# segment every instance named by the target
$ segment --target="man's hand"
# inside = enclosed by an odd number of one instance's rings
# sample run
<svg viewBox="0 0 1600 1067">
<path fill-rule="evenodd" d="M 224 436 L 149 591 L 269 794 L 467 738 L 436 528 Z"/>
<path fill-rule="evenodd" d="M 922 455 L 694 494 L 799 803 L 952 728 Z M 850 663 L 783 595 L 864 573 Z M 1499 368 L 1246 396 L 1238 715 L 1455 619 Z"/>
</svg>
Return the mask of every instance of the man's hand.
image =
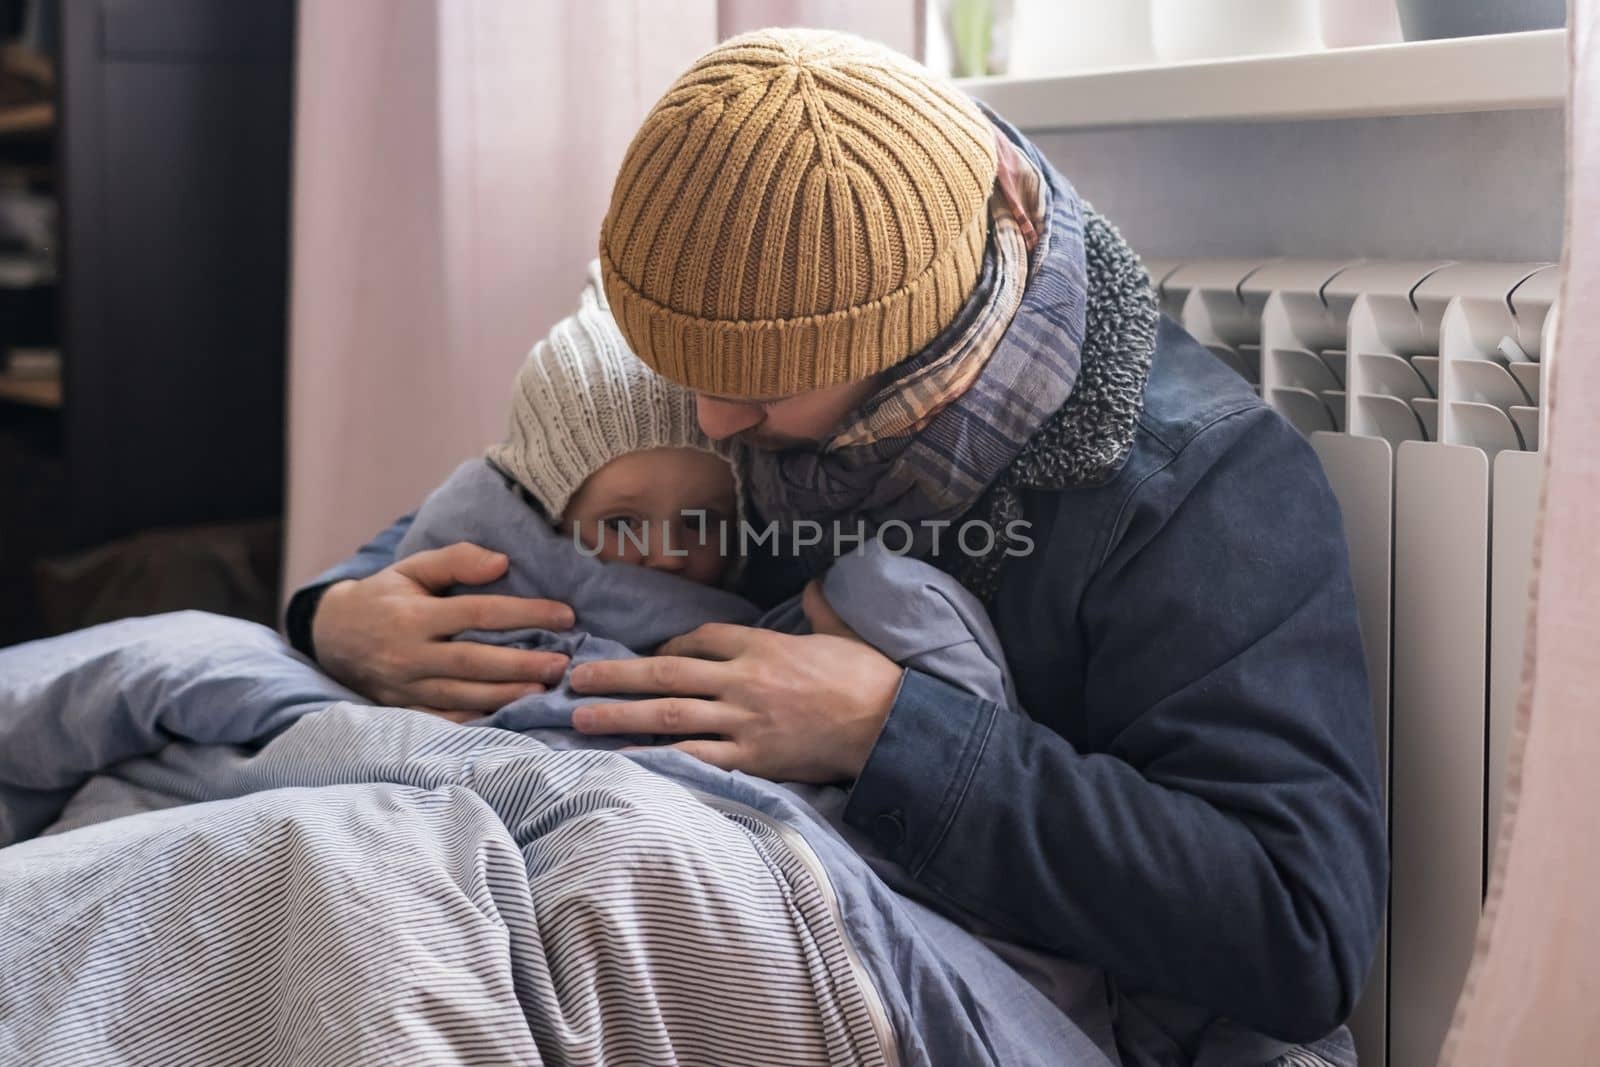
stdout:
<svg viewBox="0 0 1600 1067">
<path fill-rule="evenodd" d="M 412 555 L 369 577 L 337 583 L 325 592 L 314 616 L 312 637 L 320 665 L 334 678 L 380 704 L 417 708 L 460 721 L 493 711 L 526 694 L 540 692 L 559 681 L 567 665 L 567 656 L 449 640 L 463 630 L 568 629 L 575 621 L 570 607 L 553 601 L 489 595 L 439 596 L 453 585 L 481 585 L 501 577 L 509 564 L 505 556 L 465 542 Z"/>
<path fill-rule="evenodd" d="M 638 733 L 676 735 L 711 734 L 718 739 L 680 741 L 674 746 L 718 767 L 740 770 L 774 780 L 826 783 L 855 778 L 864 766 L 898 692 L 903 670 L 850 631 L 830 608 L 814 582 L 806 588 L 802 604 L 816 634 L 797 636 L 726 624 L 708 624 L 663 646 L 657 656 L 633 660 L 585 663 L 573 668 L 571 683 L 577 692 L 593 694 L 666 694 L 632 703 L 586 705 L 574 712 L 575 728 L 590 734 Z"/>
</svg>

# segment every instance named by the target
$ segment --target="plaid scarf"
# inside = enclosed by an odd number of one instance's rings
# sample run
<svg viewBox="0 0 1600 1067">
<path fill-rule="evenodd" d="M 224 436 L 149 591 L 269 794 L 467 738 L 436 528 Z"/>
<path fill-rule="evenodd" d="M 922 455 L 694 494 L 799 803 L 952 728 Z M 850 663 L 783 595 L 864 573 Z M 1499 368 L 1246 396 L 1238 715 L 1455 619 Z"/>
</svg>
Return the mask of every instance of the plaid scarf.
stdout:
<svg viewBox="0 0 1600 1067">
<path fill-rule="evenodd" d="M 990 203 L 991 231 L 979 280 L 959 315 L 926 349 L 890 370 L 881 388 L 861 406 L 848 423 L 818 448 L 753 453 L 748 480 L 757 514 L 786 531 L 796 520 L 810 520 L 854 533 L 858 520 L 869 537 L 896 520 L 911 526 L 911 554 L 932 556 L 936 532 L 925 523 L 958 520 L 1004 471 L 1042 424 L 1070 395 L 1078 373 L 1085 330 L 1087 283 L 1083 240 L 1084 208 L 1074 189 L 1021 134 L 991 115 L 996 127 L 999 169 Z M 819 545 L 801 554 L 810 573 L 820 573 L 834 557 L 831 529 Z M 904 536 L 885 532 L 885 541 L 897 549 Z"/>
</svg>

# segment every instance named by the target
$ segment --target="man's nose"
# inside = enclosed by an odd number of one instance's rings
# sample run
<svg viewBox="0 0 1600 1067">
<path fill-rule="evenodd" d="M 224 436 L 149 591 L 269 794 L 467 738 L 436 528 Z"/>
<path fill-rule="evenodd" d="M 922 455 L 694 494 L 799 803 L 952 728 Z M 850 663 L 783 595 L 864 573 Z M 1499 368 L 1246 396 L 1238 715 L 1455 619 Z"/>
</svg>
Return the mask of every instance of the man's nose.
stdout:
<svg viewBox="0 0 1600 1067">
<path fill-rule="evenodd" d="M 764 413 L 759 405 L 719 399 L 701 395 L 697 397 L 697 417 L 701 428 L 711 440 L 722 440 L 755 426 L 763 421 Z"/>
</svg>

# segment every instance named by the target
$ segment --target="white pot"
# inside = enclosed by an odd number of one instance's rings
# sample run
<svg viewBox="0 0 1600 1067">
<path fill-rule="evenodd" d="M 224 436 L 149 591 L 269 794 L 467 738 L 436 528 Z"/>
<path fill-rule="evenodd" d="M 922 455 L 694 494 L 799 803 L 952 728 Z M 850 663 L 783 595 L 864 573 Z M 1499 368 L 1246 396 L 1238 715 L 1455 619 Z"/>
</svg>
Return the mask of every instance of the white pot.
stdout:
<svg viewBox="0 0 1600 1067">
<path fill-rule="evenodd" d="M 1149 2 L 1145 0 L 1013 0 L 1008 74 L 1031 76 L 1097 68 L 1146 64 L 1153 58 Z"/>
<path fill-rule="evenodd" d="M 1152 0 L 1152 25 L 1154 49 L 1159 60 L 1173 62 L 1256 54 L 1289 53 L 1317 50 L 1322 47 L 1319 0 Z"/>
</svg>

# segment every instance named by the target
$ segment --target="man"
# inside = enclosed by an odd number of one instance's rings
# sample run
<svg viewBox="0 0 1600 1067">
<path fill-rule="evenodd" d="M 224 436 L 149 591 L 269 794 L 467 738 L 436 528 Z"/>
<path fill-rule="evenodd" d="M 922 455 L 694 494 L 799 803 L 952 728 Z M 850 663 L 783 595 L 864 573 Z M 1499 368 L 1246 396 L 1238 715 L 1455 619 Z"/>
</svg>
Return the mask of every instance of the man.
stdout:
<svg viewBox="0 0 1600 1067">
<path fill-rule="evenodd" d="M 987 602 L 1028 716 L 1013 716 L 834 634 L 799 637 L 714 625 L 673 640 L 653 659 L 584 665 L 571 680 L 580 692 L 657 696 L 582 709 L 576 723 L 585 732 L 685 735 L 681 747 L 712 763 L 777 779 L 853 782 L 848 816 L 930 891 L 1012 940 L 1104 967 L 1126 1009 L 1119 1025 L 1148 1012 L 1177 1062 L 1200 1054 L 1221 1018 L 1294 1042 L 1337 1029 L 1361 992 L 1380 927 L 1386 868 L 1381 796 L 1351 584 L 1336 505 L 1307 444 L 1171 321 L 1159 318 L 1147 276 L 1130 250 L 1024 138 L 918 67 L 852 37 L 772 30 L 731 40 L 701 59 L 660 100 L 628 149 L 602 232 L 600 255 L 613 315 L 640 359 L 699 393 L 699 421 L 714 439 L 738 435 L 754 447 L 746 475 L 754 511 L 780 530 L 781 558 L 759 550 L 750 562 L 753 589 L 790 593 L 863 530 L 937 561 Z M 383 702 L 464 715 L 486 712 L 562 676 L 561 659 L 448 640 L 464 628 L 564 627 L 573 621 L 565 605 L 436 593 L 495 579 L 505 560 L 466 544 L 391 564 L 402 522 L 291 602 L 290 636 L 337 677 Z"/>
</svg>

